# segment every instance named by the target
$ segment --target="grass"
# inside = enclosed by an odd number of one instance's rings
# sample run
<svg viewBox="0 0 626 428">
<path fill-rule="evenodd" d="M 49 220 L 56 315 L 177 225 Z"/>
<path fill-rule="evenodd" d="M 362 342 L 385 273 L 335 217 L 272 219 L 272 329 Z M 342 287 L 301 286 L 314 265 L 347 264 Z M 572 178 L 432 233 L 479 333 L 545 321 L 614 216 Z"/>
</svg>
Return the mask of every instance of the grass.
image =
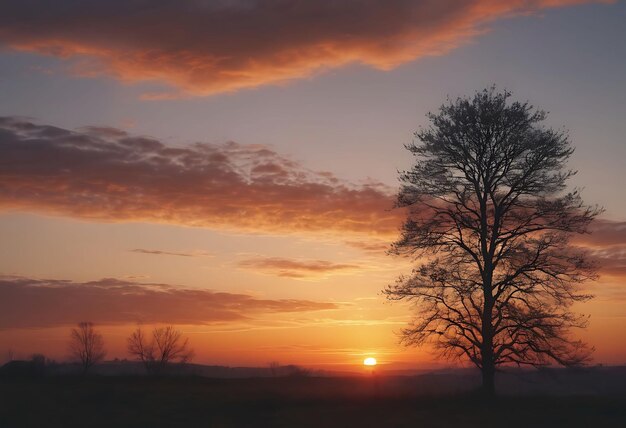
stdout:
<svg viewBox="0 0 626 428">
<path fill-rule="evenodd" d="M 35 379 L 7 379 L 0 381 L 0 428 L 40 427 L 107 427 L 300 427 L 534 427 L 626 427 L 626 395 L 561 397 L 551 396 L 503 396 L 491 403 L 484 402 L 479 396 L 469 393 L 454 395 L 424 395 L 410 378 L 391 384 L 384 380 L 363 378 L 294 378 L 212 379 L 188 377 L 154 379 L 145 377 L 51 377 Z"/>
</svg>

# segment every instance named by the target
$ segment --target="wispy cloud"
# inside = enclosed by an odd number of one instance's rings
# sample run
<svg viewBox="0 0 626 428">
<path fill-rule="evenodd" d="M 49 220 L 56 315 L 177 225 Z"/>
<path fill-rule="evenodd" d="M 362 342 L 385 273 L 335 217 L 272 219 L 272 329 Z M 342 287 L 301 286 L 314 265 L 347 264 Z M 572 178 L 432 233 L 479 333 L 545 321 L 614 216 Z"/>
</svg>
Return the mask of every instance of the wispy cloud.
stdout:
<svg viewBox="0 0 626 428">
<path fill-rule="evenodd" d="M 591 226 L 588 234 L 578 235 L 574 236 L 573 242 L 586 247 L 596 248 L 600 248 L 626 244 L 626 222 L 622 221 L 613 221 L 600 219 L 594 221 Z"/>
<path fill-rule="evenodd" d="M 452 1 L 432 0 L 296 0 L 176 1 L 156 0 L 148 2 L 120 0 L 55 1 L 37 0 L 4 0 L 0 17 L 0 42 L 14 49 L 72 59 L 74 71 L 86 76 L 110 75 L 129 82 L 152 80 L 164 82 L 178 89 L 165 93 L 147 94 L 146 98 L 165 98 L 183 95 L 204 95 L 290 81 L 351 63 L 359 63 L 385 70 L 422 57 L 445 54 L 488 30 L 488 24 L 498 19 L 576 4 L 606 2 L 602 0 L 465 0 Z"/>
<path fill-rule="evenodd" d="M 204 251 L 196 252 L 177 252 L 157 250 L 146 249 L 137 248 L 129 251 L 136 253 L 150 255 L 164 255 L 168 256 L 191 257 L 209 257 L 213 255 Z"/>
<path fill-rule="evenodd" d="M 396 232 L 402 213 L 392 209 L 394 196 L 391 189 L 378 183 L 356 184 L 342 181 L 330 173 L 307 170 L 303 165 L 260 145 L 243 145 L 232 142 L 217 145 L 197 143 L 186 147 L 170 147 L 156 139 L 130 135 L 119 129 L 107 127 L 88 127 L 77 131 L 37 124 L 17 118 L 4 117 L 0 121 L 0 210 L 20 210 L 59 214 L 82 218 L 106 221 L 143 221 L 243 231 L 278 232 L 283 233 L 333 231 L 366 233 L 370 235 L 388 235 Z"/>
<path fill-rule="evenodd" d="M 589 257 L 597 264 L 600 276 L 603 281 L 623 281 L 626 277 L 626 222 L 614 221 L 600 219 L 594 221 L 590 226 L 588 234 L 576 235 L 573 236 L 572 243 L 587 250 Z"/>
<path fill-rule="evenodd" d="M 363 268 L 357 264 L 335 263 L 323 260 L 306 260 L 292 259 L 273 257 L 258 257 L 240 261 L 238 264 L 241 267 L 263 273 L 283 277 L 302 279 L 306 278 L 333 275 L 331 274 L 353 273 Z"/>
<path fill-rule="evenodd" d="M 45 280 L 17 277 L 0 277 L 0 328 L 48 327 L 71 324 L 86 320 L 102 324 L 118 324 L 142 322 L 148 323 L 205 324 L 250 320 L 263 314 L 304 312 L 337 309 L 338 305 L 334 303 L 295 299 L 262 299 L 248 295 L 180 287 L 166 284 L 155 284 L 135 282 L 110 278 L 83 283 L 61 280 Z"/>
<path fill-rule="evenodd" d="M 590 251 L 590 256 L 598 263 L 599 271 L 603 278 L 626 279 L 626 241 L 621 245 L 617 245 L 604 248 L 595 248 Z"/>
<path fill-rule="evenodd" d="M 349 246 L 363 251 L 375 255 L 384 255 L 386 251 L 390 249 L 390 242 L 385 240 L 375 239 L 369 239 L 367 240 L 354 240 L 346 241 L 345 244 Z"/>
</svg>

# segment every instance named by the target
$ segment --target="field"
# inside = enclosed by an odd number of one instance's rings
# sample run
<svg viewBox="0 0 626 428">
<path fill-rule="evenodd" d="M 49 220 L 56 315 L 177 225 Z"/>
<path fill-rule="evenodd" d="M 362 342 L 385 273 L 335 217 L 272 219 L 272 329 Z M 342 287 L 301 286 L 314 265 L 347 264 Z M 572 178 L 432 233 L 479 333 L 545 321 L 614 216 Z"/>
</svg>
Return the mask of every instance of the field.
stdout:
<svg viewBox="0 0 626 428">
<path fill-rule="evenodd" d="M 619 393 L 579 395 L 529 394 L 500 396 L 496 401 L 488 403 L 475 393 L 463 392 L 440 394 L 427 391 L 420 386 L 420 377 L 364 378 L 306 378 L 211 379 L 196 377 L 149 378 L 145 377 L 56 377 L 0 380 L 0 428 L 36 427 L 107 427 L 352 427 L 626 427 L 626 394 Z"/>
</svg>

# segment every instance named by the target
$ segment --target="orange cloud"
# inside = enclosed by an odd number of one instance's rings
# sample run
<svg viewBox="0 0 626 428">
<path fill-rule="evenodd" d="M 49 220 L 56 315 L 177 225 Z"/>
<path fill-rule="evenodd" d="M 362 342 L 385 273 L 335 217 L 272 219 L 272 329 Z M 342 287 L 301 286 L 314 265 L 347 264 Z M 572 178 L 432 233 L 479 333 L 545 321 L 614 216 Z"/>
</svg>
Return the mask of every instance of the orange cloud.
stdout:
<svg viewBox="0 0 626 428">
<path fill-rule="evenodd" d="M 336 273 L 354 272 L 362 267 L 354 264 L 334 263 L 329 261 L 319 260 L 300 260 L 272 257 L 269 258 L 253 258 L 244 260 L 239 262 L 239 266 L 245 268 L 254 270 L 282 277 L 295 278 L 303 278 L 323 276 Z"/>
<path fill-rule="evenodd" d="M 0 328 L 15 328 L 48 327 L 74 324 L 81 321 L 88 320 L 101 324 L 123 324 L 141 322 L 149 323 L 204 324 L 250 320 L 255 316 L 271 313 L 284 313 L 318 311 L 339 308 L 334 303 L 292 299 L 273 300 L 256 298 L 245 294 L 237 294 L 200 289 L 187 289 L 165 284 L 138 283 L 115 279 L 106 279 L 83 283 L 60 280 L 41 280 L 18 277 L 0 277 Z"/>
<path fill-rule="evenodd" d="M 292 232 L 350 232 L 389 236 L 396 232 L 402 213 L 398 210 L 391 211 L 394 198 L 391 189 L 379 184 L 353 184 L 341 181 L 330 173 L 311 171 L 263 146 L 238 144 L 233 142 L 217 145 L 199 143 L 186 147 L 168 147 L 156 139 L 133 136 L 114 128 L 91 127 L 76 131 L 38 124 L 15 118 L 0 118 L 0 210 L 18 210 L 60 214 L 74 217 L 107 221 L 141 221 L 234 230 L 287 233 Z"/>
<path fill-rule="evenodd" d="M 487 30 L 487 24 L 497 19 L 536 12 L 545 9 L 585 3 L 610 2 L 605 0 L 462 0 L 455 1 L 427 0 L 315 0 L 203 0 L 180 2 L 161 0 L 142 2 L 121 0 L 69 2 L 7 0 L 3 2 L 0 18 L 0 42 L 11 48 L 74 60 L 74 71 L 89 76 L 107 74 L 129 82 L 152 80 L 164 82 L 178 88 L 168 93 L 145 94 L 145 98 L 165 98 L 183 95 L 205 95 L 290 81 L 351 63 L 361 63 L 380 69 L 388 69 L 424 56 L 444 54 Z"/>
</svg>

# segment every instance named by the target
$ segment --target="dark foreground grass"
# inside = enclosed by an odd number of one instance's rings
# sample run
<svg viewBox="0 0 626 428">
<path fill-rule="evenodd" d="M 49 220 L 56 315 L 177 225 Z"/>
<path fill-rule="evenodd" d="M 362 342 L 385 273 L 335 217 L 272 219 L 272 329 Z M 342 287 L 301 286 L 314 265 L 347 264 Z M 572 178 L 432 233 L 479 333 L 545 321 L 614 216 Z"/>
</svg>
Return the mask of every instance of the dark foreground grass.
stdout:
<svg viewBox="0 0 626 428">
<path fill-rule="evenodd" d="M 107 427 L 284 427 L 503 427 L 626 427 L 626 397 L 618 395 L 561 397 L 549 396 L 500 397 L 494 403 L 486 403 L 475 394 L 427 396 L 408 379 L 392 382 L 382 379 L 354 378 L 296 378 L 215 380 L 203 378 L 170 378 L 156 379 L 137 377 L 50 377 L 52 378 L 0 380 L 0 428 L 38 427 Z"/>
</svg>

